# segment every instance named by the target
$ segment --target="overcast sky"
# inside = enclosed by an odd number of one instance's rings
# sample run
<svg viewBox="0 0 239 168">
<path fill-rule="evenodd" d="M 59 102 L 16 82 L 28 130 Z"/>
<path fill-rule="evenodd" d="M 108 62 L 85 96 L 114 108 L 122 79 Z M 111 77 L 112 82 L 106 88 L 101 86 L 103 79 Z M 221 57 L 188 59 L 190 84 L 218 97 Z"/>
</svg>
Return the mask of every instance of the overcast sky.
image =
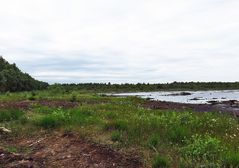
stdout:
<svg viewBox="0 0 239 168">
<path fill-rule="evenodd" d="M 0 0 L 0 54 L 11 63 L 15 62 L 23 71 L 38 79 L 52 83 L 59 82 L 63 83 L 82 82 L 92 82 L 133 83 L 142 82 L 157 83 L 177 81 L 239 81 L 239 0 Z"/>
</svg>

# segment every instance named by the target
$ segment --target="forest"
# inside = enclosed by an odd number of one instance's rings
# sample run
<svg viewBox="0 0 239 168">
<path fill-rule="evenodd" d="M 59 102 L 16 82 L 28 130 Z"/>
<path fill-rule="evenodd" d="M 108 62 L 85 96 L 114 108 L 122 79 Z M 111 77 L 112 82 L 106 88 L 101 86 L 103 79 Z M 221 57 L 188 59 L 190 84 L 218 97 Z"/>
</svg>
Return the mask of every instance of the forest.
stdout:
<svg viewBox="0 0 239 168">
<path fill-rule="evenodd" d="M 90 91 L 95 92 L 93 91 L 102 92 L 137 92 L 144 91 L 142 92 L 153 91 L 157 91 L 178 90 L 228 90 L 239 89 L 239 82 L 172 82 L 174 83 L 158 84 L 147 84 L 143 83 L 133 84 L 125 83 L 127 84 L 121 84 L 101 83 L 90 83 L 70 84 L 54 84 L 49 86 L 48 89 L 55 89 L 67 91 L 77 90 Z"/>
<path fill-rule="evenodd" d="M 16 65 L 17 64 L 11 64 L 7 62 L 4 58 L 0 56 L 0 92 L 5 92 L 9 91 L 11 92 L 22 91 L 26 91 L 39 90 L 47 88 L 48 84 L 49 83 L 39 81 L 32 78 L 29 74 L 25 73 L 22 72 Z"/>
<path fill-rule="evenodd" d="M 25 91 L 29 91 L 47 89 L 51 89 L 55 90 L 55 89 L 67 91 L 80 90 L 86 91 L 109 92 L 128 92 L 147 91 L 151 91 L 174 90 L 214 90 L 239 89 L 239 82 L 182 82 L 164 83 L 160 83 L 160 78 L 158 84 L 140 83 L 135 84 L 129 83 L 121 84 L 101 83 L 83 83 L 73 84 L 75 83 L 69 84 L 55 84 L 49 85 L 48 83 L 36 80 L 26 73 L 24 73 L 17 67 L 15 63 L 13 64 L 8 63 L 4 58 L 0 56 L 0 92 L 4 92 L 11 91 L 9 92 Z"/>
</svg>

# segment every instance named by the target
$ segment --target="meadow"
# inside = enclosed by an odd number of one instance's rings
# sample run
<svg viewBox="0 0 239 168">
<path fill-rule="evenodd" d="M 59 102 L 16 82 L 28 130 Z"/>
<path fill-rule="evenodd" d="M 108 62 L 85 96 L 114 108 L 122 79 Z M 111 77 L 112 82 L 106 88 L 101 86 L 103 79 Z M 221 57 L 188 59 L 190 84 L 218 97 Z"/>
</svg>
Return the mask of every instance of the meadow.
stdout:
<svg viewBox="0 0 239 168">
<path fill-rule="evenodd" d="M 148 100 L 144 100 L 136 97 L 120 98 L 101 95 L 93 92 L 77 91 L 44 90 L 42 91 L 12 93 L 8 92 L 0 95 L 0 126 L 9 129 L 13 133 L 1 135 L 0 144 L 8 151 L 18 153 L 18 145 L 8 144 L 8 137 L 16 139 L 21 138 L 33 137 L 40 134 L 42 135 L 54 132 L 68 133 L 73 132 L 93 142 L 106 145 L 113 149 L 123 151 L 126 153 L 136 152 L 143 160 L 144 167 L 161 168 L 173 167 L 184 168 L 223 168 L 239 168 L 239 119 L 228 114 L 216 112 L 195 112 L 190 109 L 177 111 L 169 109 L 165 110 L 161 109 L 150 109 L 143 106 Z M 22 107 L 24 103 L 28 105 Z"/>
</svg>

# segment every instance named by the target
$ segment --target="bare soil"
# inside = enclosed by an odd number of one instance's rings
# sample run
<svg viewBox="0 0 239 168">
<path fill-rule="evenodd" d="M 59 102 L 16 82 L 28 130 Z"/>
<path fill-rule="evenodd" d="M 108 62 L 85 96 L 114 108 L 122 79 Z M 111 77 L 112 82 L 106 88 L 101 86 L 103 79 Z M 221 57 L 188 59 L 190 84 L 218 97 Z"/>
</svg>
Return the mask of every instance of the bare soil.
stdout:
<svg viewBox="0 0 239 168">
<path fill-rule="evenodd" d="M 143 167 L 141 160 L 138 156 L 134 154 L 126 155 L 114 150 L 107 146 L 99 145 L 88 141 L 72 133 L 57 135 L 58 134 L 51 135 L 47 135 L 40 138 L 33 138 L 29 139 L 15 140 L 11 141 L 12 144 L 16 146 L 17 145 L 19 149 L 28 149 L 27 152 L 12 153 L 0 146 L 0 168 L 27 168 L 31 167 L 38 168 L 58 168 L 62 167 L 73 168 L 139 168 Z M 9 139 L 8 144 L 9 146 Z"/>
<path fill-rule="evenodd" d="M 148 101 L 143 105 L 145 108 L 156 109 L 161 109 L 166 110 L 168 109 L 178 111 L 186 110 L 188 109 L 199 112 L 215 112 L 226 113 L 234 115 L 235 117 L 239 117 L 239 104 L 237 101 L 231 100 L 232 101 L 227 101 L 219 103 L 220 102 L 216 102 L 209 104 L 189 104 L 179 103 L 160 101 Z"/>
<path fill-rule="evenodd" d="M 51 107 L 56 108 L 60 107 L 61 108 L 73 108 L 78 106 L 82 104 L 100 104 L 109 102 L 106 100 L 97 101 L 95 100 L 89 100 L 79 101 L 73 102 L 65 100 L 35 100 L 33 101 L 27 100 L 23 101 L 0 101 L 0 109 L 7 109 L 11 108 L 16 109 L 29 109 L 34 105 L 39 105 Z"/>
</svg>

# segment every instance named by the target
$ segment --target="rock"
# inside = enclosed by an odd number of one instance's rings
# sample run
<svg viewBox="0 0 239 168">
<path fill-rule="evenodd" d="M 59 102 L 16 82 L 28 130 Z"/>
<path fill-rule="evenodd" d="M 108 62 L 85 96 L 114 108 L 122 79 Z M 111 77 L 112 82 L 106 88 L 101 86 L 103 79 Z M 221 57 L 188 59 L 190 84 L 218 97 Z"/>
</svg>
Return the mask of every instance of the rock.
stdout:
<svg viewBox="0 0 239 168">
<path fill-rule="evenodd" d="M 206 101 L 209 103 L 213 105 L 219 104 L 219 102 L 217 101 Z"/>
<path fill-rule="evenodd" d="M 0 127 L 0 133 L 11 133 L 12 131 L 3 127 Z"/>
<path fill-rule="evenodd" d="M 179 92 L 181 93 L 176 93 L 165 95 L 168 96 L 184 96 L 193 95 L 189 92 Z"/>
<path fill-rule="evenodd" d="M 194 100 L 192 101 L 196 100 L 195 101 L 199 100 L 203 100 L 201 99 L 203 98 L 197 97 L 193 98 L 188 100 Z"/>
</svg>

